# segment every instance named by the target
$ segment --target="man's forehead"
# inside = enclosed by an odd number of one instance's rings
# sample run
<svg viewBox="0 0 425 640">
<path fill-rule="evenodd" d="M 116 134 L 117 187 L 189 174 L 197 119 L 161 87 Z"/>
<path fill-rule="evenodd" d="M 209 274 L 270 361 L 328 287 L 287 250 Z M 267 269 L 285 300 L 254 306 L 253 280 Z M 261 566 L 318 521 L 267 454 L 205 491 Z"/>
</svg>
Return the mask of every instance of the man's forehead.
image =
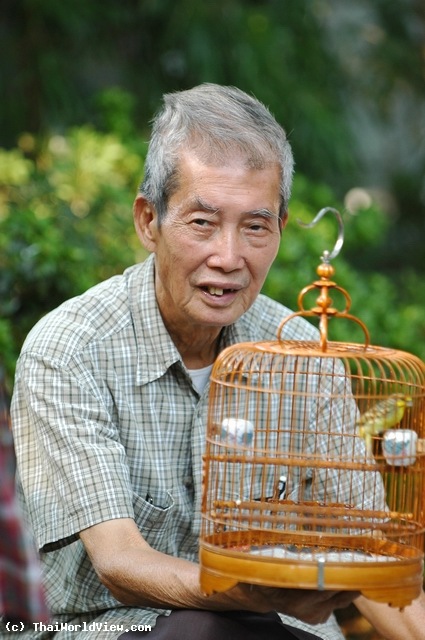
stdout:
<svg viewBox="0 0 425 640">
<path fill-rule="evenodd" d="M 240 211 L 275 216 L 279 213 L 281 203 L 280 184 L 280 167 L 275 163 L 271 163 L 264 169 L 255 169 L 248 167 L 242 158 L 238 157 L 225 158 L 222 164 L 206 163 L 198 157 L 196 151 L 187 151 L 182 155 L 174 181 L 174 187 L 169 199 L 169 206 L 182 206 L 187 210 L 200 210 L 212 214 L 226 210 L 228 206 L 237 205 Z"/>
</svg>

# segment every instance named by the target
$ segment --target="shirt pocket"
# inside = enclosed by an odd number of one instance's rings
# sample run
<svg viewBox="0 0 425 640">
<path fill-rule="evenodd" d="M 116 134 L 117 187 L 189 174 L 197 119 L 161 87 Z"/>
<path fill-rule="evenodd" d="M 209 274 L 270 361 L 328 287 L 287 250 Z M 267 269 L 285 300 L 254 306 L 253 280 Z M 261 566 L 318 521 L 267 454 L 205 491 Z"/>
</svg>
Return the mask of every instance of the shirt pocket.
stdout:
<svg viewBox="0 0 425 640">
<path fill-rule="evenodd" d="M 144 539 L 154 548 L 165 553 L 169 553 L 173 546 L 173 531 L 175 528 L 175 503 L 172 495 L 168 492 L 164 492 L 161 496 L 155 495 L 155 502 L 144 499 L 133 493 L 133 504 L 135 521 Z"/>
</svg>

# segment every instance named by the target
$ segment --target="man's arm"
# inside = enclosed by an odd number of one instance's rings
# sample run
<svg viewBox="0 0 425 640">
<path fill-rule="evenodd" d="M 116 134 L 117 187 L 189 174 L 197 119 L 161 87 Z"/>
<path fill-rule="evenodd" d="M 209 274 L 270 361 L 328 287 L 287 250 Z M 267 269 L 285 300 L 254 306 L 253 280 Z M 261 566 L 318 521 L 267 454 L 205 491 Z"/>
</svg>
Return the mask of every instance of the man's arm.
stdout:
<svg viewBox="0 0 425 640">
<path fill-rule="evenodd" d="M 389 606 L 385 604 L 375 602 L 367 599 L 361 596 L 355 602 L 356 606 L 362 614 L 386 640 L 422 640 L 425 636 L 425 594 L 423 591 L 420 596 L 408 606 L 401 610 Z"/>
<path fill-rule="evenodd" d="M 199 568 L 197 564 L 156 551 L 142 537 L 133 519 L 124 518 L 104 522 L 82 531 L 80 536 L 100 580 L 118 601 L 131 606 L 150 606 L 175 609 L 244 610 L 263 612 L 274 610 L 291 615 L 311 624 L 324 623 L 335 609 L 347 606 L 358 594 L 354 592 L 341 592 L 270 588 L 239 584 L 227 592 L 207 597 L 202 594 L 199 584 Z"/>
</svg>

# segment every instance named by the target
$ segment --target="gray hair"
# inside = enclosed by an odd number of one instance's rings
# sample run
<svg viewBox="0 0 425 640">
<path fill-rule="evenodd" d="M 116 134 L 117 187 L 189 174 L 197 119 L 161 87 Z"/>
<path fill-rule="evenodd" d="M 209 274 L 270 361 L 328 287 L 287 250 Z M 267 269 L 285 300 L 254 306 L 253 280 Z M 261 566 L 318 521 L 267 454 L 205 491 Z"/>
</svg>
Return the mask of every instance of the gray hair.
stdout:
<svg viewBox="0 0 425 640">
<path fill-rule="evenodd" d="M 178 187 L 179 152 L 183 149 L 192 149 L 203 162 L 214 164 L 223 164 L 223 159 L 239 152 L 250 168 L 261 169 L 273 162 L 280 165 L 281 175 L 280 192 L 281 196 L 280 217 L 286 212 L 291 190 L 293 170 L 293 158 L 291 148 L 284 131 L 267 108 L 262 103 L 237 88 L 206 83 L 189 90 L 164 95 L 162 107 L 153 120 L 152 134 L 145 163 L 144 177 L 140 189 L 145 198 L 156 207 L 159 225 L 166 214 L 169 199 Z"/>
</svg>

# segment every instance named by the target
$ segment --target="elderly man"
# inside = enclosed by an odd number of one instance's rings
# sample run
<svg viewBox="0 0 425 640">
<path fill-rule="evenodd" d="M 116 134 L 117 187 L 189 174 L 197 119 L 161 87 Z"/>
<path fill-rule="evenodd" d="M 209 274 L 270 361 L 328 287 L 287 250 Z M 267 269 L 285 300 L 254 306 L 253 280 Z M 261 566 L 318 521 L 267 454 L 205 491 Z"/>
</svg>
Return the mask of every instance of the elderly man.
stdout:
<svg viewBox="0 0 425 640">
<path fill-rule="evenodd" d="M 41 551 L 50 606 L 58 626 L 49 632 L 62 639 L 142 637 L 151 626 L 150 638 L 170 640 L 228 638 L 237 639 L 342 638 L 332 612 L 357 598 L 357 593 L 264 588 L 241 584 L 222 594 L 205 597 L 200 589 L 197 559 L 200 524 L 201 461 L 205 435 L 209 372 L 218 353 L 233 342 L 275 339 L 278 324 L 289 310 L 259 293 L 277 252 L 286 221 L 293 166 L 292 155 L 285 133 L 265 107 L 238 89 L 207 84 L 164 97 L 164 106 L 155 119 L 141 189 L 133 207 L 137 235 L 152 255 L 144 262 L 99 285 L 48 314 L 30 333 L 19 360 L 13 404 L 13 415 L 23 499 Z M 301 319 L 286 330 L 286 338 L 315 339 L 317 331 Z M 403 614 L 393 612 L 404 638 L 413 638 L 408 610 Z M 375 621 L 376 604 L 367 603 L 369 617 Z"/>
</svg>

